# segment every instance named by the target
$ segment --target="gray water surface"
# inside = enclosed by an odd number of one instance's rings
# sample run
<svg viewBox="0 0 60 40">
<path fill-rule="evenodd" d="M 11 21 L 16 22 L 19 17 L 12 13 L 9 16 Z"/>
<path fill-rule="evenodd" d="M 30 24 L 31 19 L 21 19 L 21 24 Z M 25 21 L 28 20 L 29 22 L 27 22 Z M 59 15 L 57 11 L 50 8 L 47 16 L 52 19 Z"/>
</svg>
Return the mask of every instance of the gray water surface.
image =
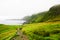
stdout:
<svg viewBox="0 0 60 40">
<path fill-rule="evenodd" d="M 20 25 L 24 23 L 26 21 L 22 20 L 2 20 L 4 21 L 0 21 L 0 24 L 12 25 Z"/>
</svg>

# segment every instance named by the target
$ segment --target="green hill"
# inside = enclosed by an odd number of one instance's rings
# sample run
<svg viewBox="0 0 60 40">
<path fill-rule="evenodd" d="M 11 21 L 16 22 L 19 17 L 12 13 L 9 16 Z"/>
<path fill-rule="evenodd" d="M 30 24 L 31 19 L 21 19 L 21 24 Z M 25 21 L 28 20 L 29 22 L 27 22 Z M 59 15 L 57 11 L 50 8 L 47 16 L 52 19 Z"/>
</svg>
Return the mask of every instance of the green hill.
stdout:
<svg viewBox="0 0 60 40">
<path fill-rule="evenodd" d="M 36 14 L 32 14 L 34 15 L 24 17 L 23 19 L 26 20 L 26 23 L 37 23 L 41 22 L 42 19 L 47 12 L 48 14 L 48 11 L 44 11 L 46 12 L 41 12 Z"/>
<path fill-rule="evenodd" d="M 60 21 L 60 5 L 56 5 L 52 7 L 51 7 L 48 12 L 48 13 L 44 15 L 46 16 L 44 16 L 42 21 Z"/>
<path fill-rule="evenodd" d="M 32 16 L 27 16 L 23 18 L 28 21 L 25 23 L 37 23 L 44 22 L 48 21 L 46 22 L 50 21 L 54 22 L 55 21 L 60 21 L 60 5 L 56 5 L 52 7 L 48 10 L 50 11 L 41 12 L 37 14 L 33 14 Z"/>
<path fill-rule="evenodd" d="M 33 14 L 35 15 L 25 17 L 25 21 L 26 20 L 28 21 L 25 23 L 29 23 L 28 24 L 24 24 L 22 30 L 22 32 L 28 36 L 29 40 L 60 40 L 60 5 L 56 5 L 52 7 L 49 9 L 49 11 L 42 12 L 37 14 Z"/>
</svg>

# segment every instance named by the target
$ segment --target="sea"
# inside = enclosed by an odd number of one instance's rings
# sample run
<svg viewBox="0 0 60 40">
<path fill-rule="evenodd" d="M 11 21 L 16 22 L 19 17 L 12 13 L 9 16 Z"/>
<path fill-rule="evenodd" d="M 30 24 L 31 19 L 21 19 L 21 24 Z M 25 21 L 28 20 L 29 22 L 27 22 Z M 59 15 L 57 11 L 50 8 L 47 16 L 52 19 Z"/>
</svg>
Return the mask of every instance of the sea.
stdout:
<svg viewBox="0 0 60 40">
<path fill-rule="evenodd" d="M 0 20 L 0 24 L 11 25 L 21 25 L 25 22 L 27 21 L 24 20 Z"/>
</svg>

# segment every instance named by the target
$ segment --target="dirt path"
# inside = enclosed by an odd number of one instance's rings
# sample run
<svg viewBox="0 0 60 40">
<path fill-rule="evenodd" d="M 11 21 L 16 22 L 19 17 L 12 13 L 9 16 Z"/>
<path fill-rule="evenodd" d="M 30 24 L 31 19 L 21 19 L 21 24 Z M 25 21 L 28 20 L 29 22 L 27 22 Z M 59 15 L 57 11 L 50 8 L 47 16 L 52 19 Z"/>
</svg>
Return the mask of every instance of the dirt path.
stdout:
<svg viewBox="0 0 60 40">
<path fill-rule="evenodd" d="M 25 35 L 23 35 L 23 34 L 18 27 L 17 30 L 16 36 L 11 39 L 12 40 L 29 40 L 27 36 Z"/>
</svg>

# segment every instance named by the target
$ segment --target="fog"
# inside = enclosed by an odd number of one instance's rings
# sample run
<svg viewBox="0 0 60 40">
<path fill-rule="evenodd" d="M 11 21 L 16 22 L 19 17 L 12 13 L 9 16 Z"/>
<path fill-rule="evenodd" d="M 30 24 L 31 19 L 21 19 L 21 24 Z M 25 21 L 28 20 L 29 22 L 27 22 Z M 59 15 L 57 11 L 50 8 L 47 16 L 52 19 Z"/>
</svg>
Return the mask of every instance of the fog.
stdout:
<svg viewBox="0 0 60 40">
<path fill-rule="evenodd" d="M 20 19 L 24 17 L 24 16 L 31 15 L 35 13 L 41 12 L 44 11 L 49 10 L 50 7 L 57 4 L 60 4 L 60 0 L 0 0 L 0 20 L 11 19 Z"/>
<path fill-rule="evenodd" d="M 60 0 L 0 0 L 0 23 L 10 23 L 10 21 L 6 21 L 6 19 L 22 19 L 24 17 L 28 15 L 28 16 L 36 13 L 45 11 L 50 10 L 48 9 L 54 5 L 59 4 L 60 4 Z M 13 22 L 15 23 L 14 20 Z M 12 23 L 12 22 L 11 21 L 11 23 Z M 19 22 L 18 21 L 18 23 L 19 23 Z"/>
</svg>

